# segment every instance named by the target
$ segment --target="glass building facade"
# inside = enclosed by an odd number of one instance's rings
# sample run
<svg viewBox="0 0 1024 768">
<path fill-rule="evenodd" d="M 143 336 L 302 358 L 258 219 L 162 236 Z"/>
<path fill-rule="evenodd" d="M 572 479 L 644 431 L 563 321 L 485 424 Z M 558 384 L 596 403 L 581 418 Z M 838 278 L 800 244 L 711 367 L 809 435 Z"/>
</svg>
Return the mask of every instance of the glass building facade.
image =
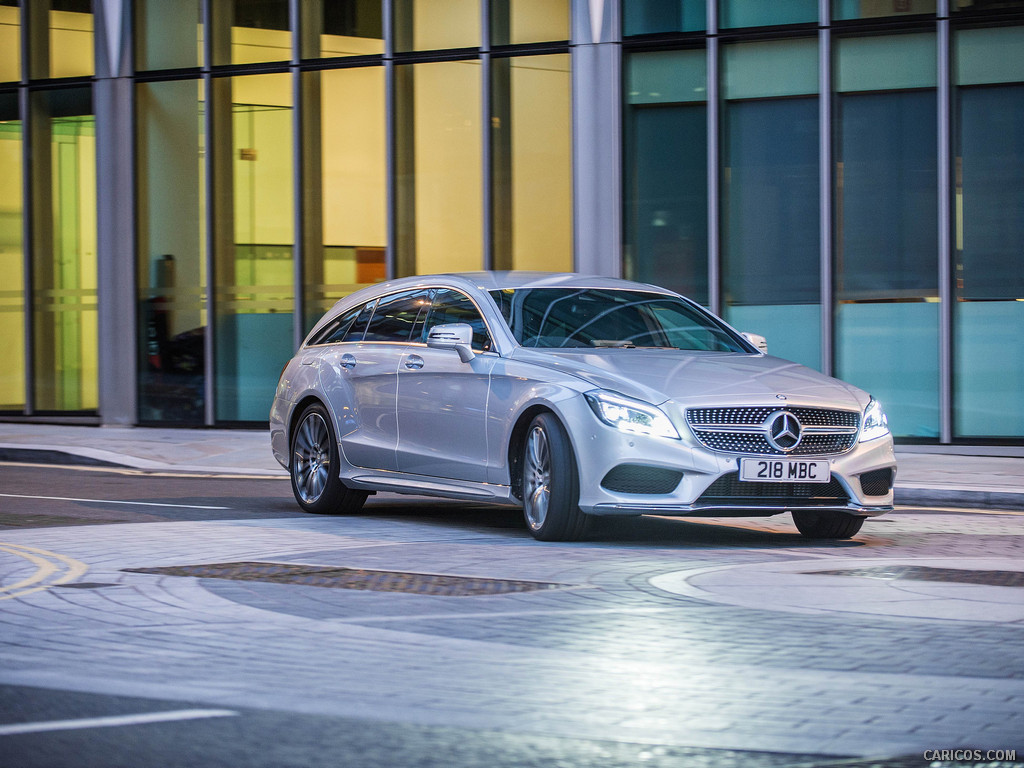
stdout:
<svg viewBox="0 0 1024 768">
<path fill-rule="evenodd" d="M 1024 442 L 1024 189 L 1024 0 L 175 0 L 0 0 L 0 355 L 0 419 L 171 426 L 257 425 L 265 422 L 279 370 L 323 310 L 360 286 L 402 275 L 485 269 L 569 270 L 629 277 L 674 288 L 711 308 L 739 328 L 768 336 L 770 352 L 846 379 L 883 400 L 898 439 L 935 443 Z"/>
</svg>

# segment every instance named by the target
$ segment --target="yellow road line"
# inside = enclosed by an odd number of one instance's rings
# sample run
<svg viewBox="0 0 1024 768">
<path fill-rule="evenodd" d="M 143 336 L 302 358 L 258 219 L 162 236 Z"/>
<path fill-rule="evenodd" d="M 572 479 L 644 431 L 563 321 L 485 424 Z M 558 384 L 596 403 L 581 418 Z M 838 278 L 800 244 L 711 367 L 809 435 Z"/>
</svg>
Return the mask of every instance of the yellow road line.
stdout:
<svg viewBox="0 0 1024 768">
<path fill-rule="evenodd" d="M 77 579 L 87 572 L 88 566 L 84 563 L 64 555 L 33 547 L 4 543 L 0 543 L 0 550 L 9 554 L 21 557 L 36 566 L 36 571 L 30 576 L 14 584 L 7 586 L 0 586 L 0 600 L 20 597 Z"/>
</svg>

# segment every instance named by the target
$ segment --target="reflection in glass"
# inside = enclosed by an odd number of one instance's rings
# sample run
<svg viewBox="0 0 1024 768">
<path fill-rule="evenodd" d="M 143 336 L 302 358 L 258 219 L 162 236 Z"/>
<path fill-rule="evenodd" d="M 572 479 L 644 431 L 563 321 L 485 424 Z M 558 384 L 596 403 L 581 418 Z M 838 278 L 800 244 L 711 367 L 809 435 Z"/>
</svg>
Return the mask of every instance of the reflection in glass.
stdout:
<svg viewBox="0 0 1024 768">
<path fill-rule="evenodd" d="M 482 209 L 481 80 L 479 60 L 396 66 L 396 104 L 397 268 L 399 275 L 478 270 L 482 267 Z"/>
<path fill-rule="evenodd" d="M 212 5 L 211 53 L 213 65 L 289 61 L 292 57 L 292 39 L 290 31 L 288 0 L 262 0 L 256 3 L 249 0 L 216 0 Z"/>
<path fill-rule="evenodd" d="M 818 103 L 814 97 L 730 102 L 725 109 L 723 204 L 723 295 L 726 319 L 735 326 L 768 337 L 772 354 L 820 369 L 820 315 L 818 125 Z"/>
<path fill-rule="evenodd" d="M 136 0 L 133 7 L 135 30 L 135 61 L 137 70 L 148 70 L 193 67 L 203 65 L 202 35 L 203 31 L 202 14 L 200 0 L 176 0 L 172 3 L 165 0 Z"/>
<path fill-rule="evenodd" d="M 959 88 L 957 103 L 958 142 L 955 197 L 955 291 L 955 432 L 958 436 L 991 437 L 1024 435 L 1024 346 L 1020 337 L 1024 324 L 1024 181 L 1019 170 L 1024 166 L 1024 83 Z M 1015 65 L 1007 59 L 1001 68 L 1005 77 L 1016 75 L 1006 70 Z"/>
<path fill-rule="evenodd" d="M 53 3 L 49 12 L 49 72 L 32 72 L 34 77 L 64 77 L 87 76 L 94 74 L 94 19 L 91 0 L 63 0 Z M 34 54 L 33 61 L 40 60 Z M 32 44 L 39 44 L 35 39 Z"/>
<path fill-rule="evenodd" d="M 216 417 L 218 421 L 266 421 L 281 366 L 293 354 L 293 319 L 294 304 L 293 247 L 294 242 L 292 98 L 289 74 L 238 76 L 229 82 L 231 88 L 212 94 L 218 115 L 224 116 L 225 99 L 230 98 L 231 122 L 231 178 L 220 175 L 214 180 L 218 211 L 215 260 L 216 354 Z M 228 170 L 219 164 L 218 175 Z"/>
<path fill-rule="evenodd" d="M 480 0 L 394 0 L 394 22 L 395 50 L 401 52 L 477 47 L 481 44 Z"/>
<path fill-rule="evenodd" d="M 502 45 L 569 40 L 570 10 L 568 0 L 489 0 L 491 45 Z"/>
<path fill-rule="evenodd" d="M 308 0 L 300 6 L 303 13 L 301 47 L 303 58 L 325 58 L 384 53 L 382 2 L 377 0 Z"/>
<path fill-rule="evenodd" d="M 21 16 L 17 0 L 0 0 L 0 82 L 17 81 L 21 79 Z"/>
<path fill-rule="evenodd" d="M 492 61 L 491 125 L 493 174 L 494 265 L 496 269 L 532 269 L 554 271 L 572 271 L 572 241 L 571 96 L 568 54 L 496 59 Z"/>
<path fill-rule="evenodd" d="M 137 221 L 140 343 L 139 360 L 139 419 L 143 422 L 204 423 L 205 344 L 207 317 L 205 302 L 205 225 L 203 199 L 203 124 L 198 82 L 188 80 L 139 84 L 136 93 L 138 124 L 136 152 L 139 215 Z"/>
<path fill-rule="evenodd" d="M 936 99 L 934 90 L 839 95 L 837 112 L 840 134 L 837 156 L 835 200 L 836 204 L 835 285 L 839 305 L 837 321 L 837 370 L 840 377 L 876 395 L 884 403 L 895 435 L 933 437 L 938 434 L 938 349 Z"/>
<path fill-rule="evenodd" d="M 1024 8 L 1024 0 L 951 0 L 950 4 L 951 8 L 954 12 L 961 11 L 967 13 L 995 13 L 1018 10 Z"/>
<path fill-rule="evenodd" d="M 834 20 L 842 20 L 910 15 L 935 14 L 937 7 L 937 0 L 832 0 L 832 14 Z"/>
<path fill-rule="evenodd" d="M 646 34 L 701 31 L 707 28 L 707 0 L 631 0 L 623 3 L 623 26 L 625 36 Z"/>
<path fill-rule="evenodd" d="M 316 231 L 317 242 L 309 242 L 305 260 L 306 322 L 307 330 L 337 300 L 359 288 L 386 279 L 385 249 L 387 244 L 385 118 L 384 69 L 379 67 L 334 70 L 304 74 L 308 108 L 312 100 L 307 97 L 318 88 L 320 95 L 320 120 L 310 119 L 321 132 L 320 137 L 306 142 L 307 149 L 315 143 L 320 147 L 319 174 L 320 182 L 306 203 L 305 216 L 309 226 L 314 226 L 314 216 L 321 219 Z"/>
<path fill-rule="evenodd" d="M 25 303 L 24 280 L 22 170 L 23 134 L 22 124 L 18 117 L 17 97 L 13 94 L 1 94 L 0 99 L 0 276 L 0 360 L 4 361 L 0 369 L 0 411 L 22 411 L 25 405 L 25 333 L 24 317 Z"/>
<path fill-rule="evenodd" d="M 34 144 L 41 151 L 34 152 L 33 183 L 45 204 L 36 207 L 33 225 L 33 281 L 35 406 L 38 411 L 94 411 L 98 404 L 96 173 L 95 131 L 89 88 L 33 93 Z"/>
<path fill-rule="evenodd" d="M 627 87 L 624 213 L 625 225 L 625 247 L 624 270 L 627 278 L 669 287 L 703 304 L 708 305 L 707 162 L 706 64 L 704 50 L 633 54 L 628 61 Z"/>
</svg>

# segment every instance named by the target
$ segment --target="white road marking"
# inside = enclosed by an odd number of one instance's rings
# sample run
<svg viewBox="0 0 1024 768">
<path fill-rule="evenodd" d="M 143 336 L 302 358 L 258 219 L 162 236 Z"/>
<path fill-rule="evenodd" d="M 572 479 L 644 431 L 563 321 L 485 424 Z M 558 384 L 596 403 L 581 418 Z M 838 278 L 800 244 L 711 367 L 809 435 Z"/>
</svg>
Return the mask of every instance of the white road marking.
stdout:
<svg viewBox="0 0 1024 768">
<path fill-rule="evenodd" d="M 143 714 L 78 719 L 4 725 L 0 725 L 0 736 L 7 736 L 54 731 L 126 726 L 155 723 L 222 717 L 238 716 L 238 712 L 227 710 L 209 709 L 211 710 L 191 709 Z"/>
<path fill-rule="evenodd" d="M 216 510 L 227 510 L 231 507 L 217 506 L 193 505 L 129 501 L 98 499 L 75 498 L 71 497 L 56 497 L 32 495 L 10 494 L 0 494 L 0 497 L 45 500 L 54 500 L 80 502 L 148 506 L 193 509 Z"/>
</svg>

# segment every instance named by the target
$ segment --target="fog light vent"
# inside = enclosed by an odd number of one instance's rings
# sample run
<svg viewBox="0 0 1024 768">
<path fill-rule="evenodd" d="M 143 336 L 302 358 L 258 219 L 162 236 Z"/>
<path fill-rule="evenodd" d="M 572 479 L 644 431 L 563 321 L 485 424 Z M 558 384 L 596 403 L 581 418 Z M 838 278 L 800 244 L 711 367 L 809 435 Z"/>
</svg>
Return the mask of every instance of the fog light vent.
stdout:
<svg viewBox="0 0 1024 768">
<path fill-rule="evenodd" d="M 625 493 L 653 495 L 662 495 L 671 493 L 678 485 L 683 475 L 680 471 L 657 467 L 633 464 L 622 464 L 609 471 L 600 484 L 609 491 Z"/>
<path fill-rule="evenodd" d="M 860 482 L 862 491 L 865 496 L 884 496 L 888 494 L 892 487 L 893 481 L 893 471 L 891 467 L 865 473 L 860 476 Z"/>
</svg>

